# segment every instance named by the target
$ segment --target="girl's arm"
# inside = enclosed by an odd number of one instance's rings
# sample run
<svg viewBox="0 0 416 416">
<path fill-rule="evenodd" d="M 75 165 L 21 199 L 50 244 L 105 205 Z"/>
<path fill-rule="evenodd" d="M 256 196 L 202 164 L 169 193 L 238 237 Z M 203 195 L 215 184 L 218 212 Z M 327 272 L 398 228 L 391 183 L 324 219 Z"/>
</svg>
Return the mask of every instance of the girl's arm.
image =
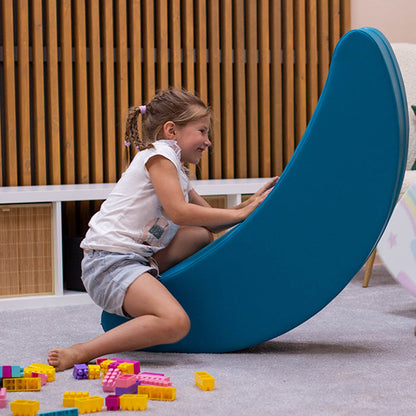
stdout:
<svg viewBox="0 0 416 416">
<path fill-rule="evenodd" d="M 178 225 L 185 225 L 204 226 L 213 230 L 228 228 L 239 223 L 249 216 L 254 210 L 265 198 L 269 191 L 266 191 L 251 199 L 253 200 L 239 209 L 229 209 L 211 208 L 207 202 L 200 205 L 201 201 L 195 199 L 195 195 L 190 195 L 194 202 L 186 203 L 179 181 L 176 168 L 172 162 L 163 156 L 158 155 L 151 158 L 146 164 L 148 170 L 156 193 L 164 209 L 171 220 Z"/>
</svg>

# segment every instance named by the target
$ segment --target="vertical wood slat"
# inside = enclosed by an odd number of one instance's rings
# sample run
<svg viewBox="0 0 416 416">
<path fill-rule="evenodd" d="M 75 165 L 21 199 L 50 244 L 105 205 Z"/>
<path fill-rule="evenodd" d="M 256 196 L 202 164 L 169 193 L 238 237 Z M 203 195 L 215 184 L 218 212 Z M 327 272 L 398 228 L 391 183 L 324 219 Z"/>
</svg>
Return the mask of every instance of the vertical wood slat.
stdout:
<svg viewBox="0 0 416 416">
<path fill-rule="evenodd" d="M 45 119 L 44 65 L 43 46 L 43 33 L 42 0 L 32 0 L 32 36 L 33 88 L 33 101 L 34 107 L 33 111 L 34 115 L 33 119 L 34 149 L 35 158 L 34 163 L 35 183 L 41 185 L 46 185 L 48 173 L 47 170 L 47 153 Z"/>
<path fill-rule="evenodd" d="M 157 0 L 156 25 L 156 37 L 157 59 L 157 89 L 167 89 L 169 86 L 169 66 L 168 43 L 168 3 L 164 0 Z"/>
<path fill-rule="evenodd" d="M 294 73 L 295 84 L 295 147 L 299 144 L 307 125 L 307 118 L 306 105 L 307 101 L 306 94 L 306 17 L 305 0 L 299 0 L 294 3 L 294 36 L 295 58 L 295 75 Z"/>
<path fill-rule="evenodd" d="M 233 61 L 232 38 L 232 4 L 229 2 L 222 2 L 220 11 L 221 49 L 221 95 L 222 113 L 221 115 L 223 119 L 221 136 L 222 146 L 222 177 L 227 178 L 234 178 L 234 129 L 233 114 L 234 110 L 233 103 Z"/>
<path fill-rule="evenodd" d="M 76 134 L 76 148 L 77 158 L 76 165 L 77 179 L 78 183 L 88 183 L 90 178 L 89 159 L 89 145 L 88 134 L 89 128 L 88 105 L 87 61 L 87 54 L 86 13 L 86 3 L 82 0 L 74 0 L 74 31 L 75 67 L 75 100 L 76 104 L 75 109 L 76 122 L 75 126 Z"/>
<path fill-rule="evenodd" d="M 260 169 L 259 174 L 262 178 L 271 176 L 271 163 L 270 154 L 271 150 L 270 123 L 270 67 L 269 63 L 270 59 L 269 52 L 270 48 L 269 31 L 268 25 L 262 23 L 268 21 L 269 11 L 270 6 L 268 0 L 260 0 L 258 3 L 258 27 L 259 39 L 258 43 L 259 55 L 259 129 L 260 136 L 259 145 L 259 157 Z"/>
<path fill-rule="evenodd" d="M 318 20 L 317 18 L 318 28 L 318 75 L 319 95 L 322 91 L 325 83 L 330 60 L 329 47 L 329 25 L 328 21 L 329 17 L 329 9 L 328 0 L 319 0 L 318 3 Z"/>
<path fill-rule="evenodd" d="M 129 105 L 128 96 L 128 74 L 127 67 L 128 59 L 127 36 L 127 14 L 126 3 L 120 1 L 115 3 L 116 49 L 116 118 L 117 122 L 116 139 L 116 145 L 118 149 L 118 176 L 119 178 L 123 165 L 123 155 L 125 148 L 122 138 L 124 133 L 124 127 L 127 111 Z"/>
<path fill-rule="evenodd" d="M 46 20 L 45 24 L 46 28 L 45 33 L 46 38 L 47 60 L 46 64 L 47 82 L 47 129 L 49 140 L 48 158 L 49 166 L 49 182 L 52 184 L 61 184 L 61 159 L 60 136 L 60 115 L 59 92 L 58 59 L 58 44 L 57 21 L 57 15 L 56 2 L 52 0 L 47 0 L 46 5 Z"/>
<path fill-rule="evenodd" d="M 317 20 L 317 0 L 309 0 L 306 4 L 306 39 L 307 61 L 307 119 L 310 120 L 317 103 L 319 94 L 318 93 L 318 35 L 316 26 Z"/>
<path fill-rule="evenodd" d="M 183 86 L 188 90 L 193 93 L 195 92 L 194 65 L 194 20 L 193 15 L 194 11 L 193 4 L 193 0 L 182 0 L 182 18 L 183 22 L 182 26 L 183 30 L 182 35 L 183 43 L 182 41 L 183 61 Z"/>
<path fill-rule="evenodd" d="M 233 0 L 233 32 L 234 54 L 234 101 L 236 110 L 234 115 L 235 127 L 235 173 L 237 178 L 244 178 L 247 174 L 247 137 L 246 114 L 246 81 L 245 58 L 245 38 L 244 15 L 244 0 Z"/>
<path fill-rule="evenodd" d="M 256 2 L 246 2 L 246 47 L 247 93 L 247 109 L 248 113 L 247 122 L 247 141 L 248 177 L 259 177 L 259 165 L 258 154 L 259 150 L 258 139 L 258 95 L 257 82 L 258 78 L 257 53 L 257 7 Z"/>
<path fill-rule="evenodd" d="M 61 115 L 62 127 L 63 173 L 63 183 L 70 184 L 75 183 L 75 145 L 74 122 L 73 80 L 72 57 L 72 27 L 71 0 L 62 0 L 60 7 L 60 20 L 61 24 L 60 33 L 61 55 L 61 95 L 62 111 Z"/>
<path fill-rule="evenodd" d="M 341 31 L 340 8 L 340 0 L 329 0 L 329 34 L 330 52 L 331 58 L 337 43 L 341 35 Z"/>
<path fill-rule="evenodd" d="M 195 0 L 195 73 L 195 87 L 198 92 L 201 99 L 206 103 L 208 103 L 208 88 L 207 65 L 207 37 L 206 24 L 207 20 L 206 7 L 206 0 Z M 199 167 L 199 177 L 202 179 L 209 179 L 209 151 L 203 152 L 203 155 Z"/>
<path fill-rule="evenodd" d="M 18 0 L 17 5 L 17 47 L 18 93 L 17 101 L 18 105 L 18 139 L 19 171 L 19 183 L 22 185 L 31 185 L 31 145 L 30 134 L 31 130 L 30 115 L 30 88 L 29 81 L 30 77 L 29 68 L 29 7 L 28 0 Z"/>
<path fill-rule="evenodd" d="M 282 111 L 282 70 L 281 45 L 282 41 L 281 34 L 281 26 L 275 22 L 281 22 L 281 0 L 276 0 L 271 2 L 270 19 L 270 42 L 271 64 L 270 68 L 271 74 L 271 143 L 272 175 L 280 175 L 283 170 L 283 160 L 282 156 L 283 148 L 283 134 Z"/>
<path fill-rule="evenodd" d="M 208 69 L 209 85 L 209 96 L 214 115 L 214 121 L 213 134 L 214 140 L 211 148 L 210 167 L 211 178 L 219 180 L 222 176 L 222 147 L 221 126 L 220 122 L 222 117 L 221 110 L 221 87 L 220 64 L 220 30 L 218 24 L 220 17 L 219 0 L 213 0 L 208 2 L 208 39 L 209 61 Z"/>
<path fill-rule="evenodd" d="M 114 35 L 112 30 L 114 26 L 113 11 L 113 6 L 111 2 L 104 2 L 102 5 L 102 26 L 108 29 L 102 31 L 102 66 L 103 70 L 102 74 L 103 84 L 103 140 L 104 162 L 104 180 L 107 182 L 115 182 L 117 179 L 117 159 L 115 156 L 117 147 L 116 140 L 116 117 L 115 106 L 116 102 L 115 97 L 114 68 Z"/>
<path fill-rule="evenodd" d="M 155 68 L 154 63 L 155 59 L 154 48 L 154 33 L 155 29 L 153 24 L 154 18 L 154 9 L 153 0 L 147 0 L 143 2 L 143 61 L 143 72 L 144 92 L 147 102 L 151 99 L 155 93 Z"/>
<path fill-rule="evenodd" d="M 293 38 L 293 5 L 292 0 L 282 0 L 282 9 L 283 57 L 283 77 L 283 114 L 283 162 L 286 166 L 294 151 L 295 145 L 294 137 L 295 139 L 294 122 L 295 118 L 294 111 L 294 55 L 293 51 L 294 47 Z"/>
<path fill-rule="evenodd" d="M 100 23 L 99 0 L 90 0 L 88 3 L 88 16 L 89 60 L 89 97 L 90 104 L 89 108 L 90 120 L 90 139 L 91 147 L 90 151 L 91 169 L 91 180 L 95 183 L 103 182 L 104 177 L 103 166 L 102 120 L 101 118 L 102 112 L 102 108 L 101 104 L 102 100 L 101 89 L 101 62 L 100 39 Z"/>
<path fill-rule="evenodd" d="M 181 33 L 180 29 L 181 25 L 180 14 L 181 7 L 180 4 L 180 0 L 171 0 L 169 3 L 169 33 L 170 67 L 170 85 L 174 87 L 180 87 L 182 84 L 181 61 Z"/>
<path fill-rule="evenodd" d="M 14 186 L 19 185 L 18 174 L 18 161 L 16 120 L 15 70 L 14 33 L 13 4 L 13 0 L 3 0 L 2 5 L 3 51 L 4 89 L 5 99 L 4 97 L 5 129 L 5 158 L 3 159 L 6 163 L 6 175 L 7 185 Z"/>
</svg>

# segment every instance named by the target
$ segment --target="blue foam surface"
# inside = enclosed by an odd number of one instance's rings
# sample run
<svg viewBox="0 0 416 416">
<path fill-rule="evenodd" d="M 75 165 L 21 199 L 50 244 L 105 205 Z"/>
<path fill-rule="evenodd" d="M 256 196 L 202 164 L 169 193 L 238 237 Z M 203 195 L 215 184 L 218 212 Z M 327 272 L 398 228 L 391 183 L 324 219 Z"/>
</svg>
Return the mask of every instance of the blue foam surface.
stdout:
<svg viewBox="0 0 416 416">
<path fill-rule="evenodd" d="M 390 45 L 381 32 L 371 27 L 348 32 L 339 42 L 333 56 L 327 80 L 315 111 L 300 143 L 277 184 L 266 200 L 248 219 L 221 238 L 163 274 L 161 280 L 188 312 L 192 325 L 190 333 L 178 343 L 153 347 L 152 351 L 198 352 L 223 352 L 241 349 L 269 340 L 290 330 L 310 318 L 334 299 L 360 269 L 378 242 L 397 200 L 404 174 L 408 141 L 408 121 L 406 99 L 400 72 Z M 103 312 L 102 327 L 107 330 L 121 323 L 126 319 Z"/>
</svg>

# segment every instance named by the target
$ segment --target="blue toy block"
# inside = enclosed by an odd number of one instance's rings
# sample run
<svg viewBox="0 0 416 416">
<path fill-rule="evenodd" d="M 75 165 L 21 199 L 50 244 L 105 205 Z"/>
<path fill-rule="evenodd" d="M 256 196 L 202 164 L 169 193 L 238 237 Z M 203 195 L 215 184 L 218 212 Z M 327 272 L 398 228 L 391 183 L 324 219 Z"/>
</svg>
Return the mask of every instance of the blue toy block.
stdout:
<svg viewBox="0 0 416 416">
<path fill-rule="evenodd" d="M 78 408 L 67 408 L 65 409 L 52 411 L 48 411 L 39 413 L 37 413 L 37 416 L 78 416 L 79 413 Z"/>
</svg>

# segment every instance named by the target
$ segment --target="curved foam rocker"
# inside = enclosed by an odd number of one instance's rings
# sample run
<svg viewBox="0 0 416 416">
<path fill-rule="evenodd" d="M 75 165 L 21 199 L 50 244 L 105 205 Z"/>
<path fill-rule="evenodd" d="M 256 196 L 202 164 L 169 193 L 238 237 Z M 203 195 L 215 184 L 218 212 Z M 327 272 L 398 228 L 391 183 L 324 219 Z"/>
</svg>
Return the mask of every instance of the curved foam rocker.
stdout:
<svg viewBox="0 0 416 416">
<path fill-rule="evenodd" d="M 277 184 L 264 202 L 247 220 L 193 256 L 162 274 L 161 280 L 184 307 L 191 319 L 191 330 L 184 339 L 174 344 L 152 347 L 151 351 L 196 352 L 224 352 L 246 348 L 274 338 L 301 324 L 328 304 L 347 284 L 358 271 L 376 245 L 396 202 L 403 178 L 407 153 L 408 132 L 406 99 L 400 73 L 393 53 L 385 37 L 376 29 L 365 28 L 349 32 L 340 40 L 334 53 L 326 83 L 315 111 L 300 143 Z M 103 312 L 102 325 L 106 331 L 126 320 Z"/>
</svg>

